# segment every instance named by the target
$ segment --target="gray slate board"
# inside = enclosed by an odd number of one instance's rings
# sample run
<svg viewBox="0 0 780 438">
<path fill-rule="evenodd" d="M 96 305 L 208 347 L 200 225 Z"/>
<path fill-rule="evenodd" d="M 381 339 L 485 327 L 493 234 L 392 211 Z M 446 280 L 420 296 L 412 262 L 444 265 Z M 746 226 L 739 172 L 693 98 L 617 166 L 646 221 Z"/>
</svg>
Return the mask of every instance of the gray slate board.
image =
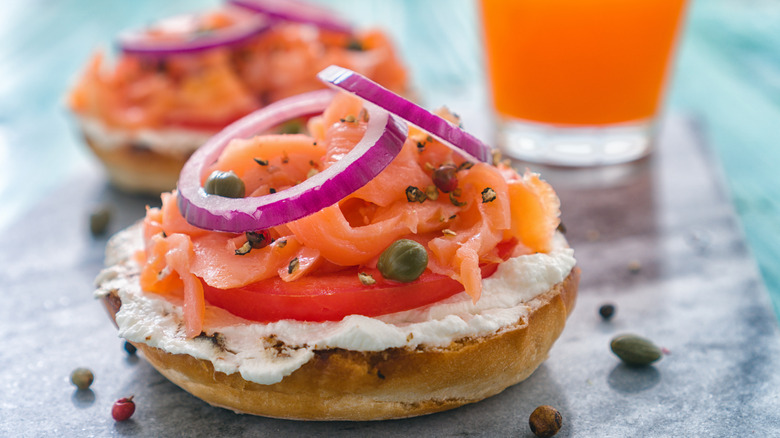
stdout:
<svg viewBox="0 0 780 438">
<path fill-rule="evenodd" d="M 530 379 L 488 400 L 448 412 L 413 419 L 370 423 L 297 422 L 244 416 L 207 405 L 168 382 L 140 357 L 128 357 L 101 305 L 92 299 L 92 280 L 101 267 L 105 238 L 91 238 L 86 217 L 92 207 L 107 201 L 116 210 L 110 231 L 116 231 L 142 217 L 144 204 L 157 201 L 127 197 L 109 189 L 95 163 L 87 163 L 16 224 L 3 231 L 0 246 L 0 436 L 398 436 L 532 436 L 526 421 L 536 405 L 551 404 L 563 412 L 564 426 L 558 436 L 773 436 L 780 430 L 780 338 L 776 321 L 720 180 L 694 124 L 675 116 L 664 127 L 658 150 L 651 158 L 632 165 L 586 170 L 545 169 L 543 175 L 554 184 L 562 199 L 565 223 L 583 273 L 578 303 L 562 336 L 546 361 Z M 622 366 L 607 346 L 614 335 L 629 332 L 646 336 L 670 351 L 656 366 L 639 369 Z M 110 415 L 112 401 L 134 393 L 139 408 L 130 421 L 115 424 Z M 88 366 L 97 375 L 91 391 L 74 391 L 67 376 L 77 366 Z M 602 321 L 597 312 L 600 304 L 613 302 L 618 310 L 610 322 Z M 640 262 L 638 273 L 628 269 L 633 261 Z"/>
</svg>

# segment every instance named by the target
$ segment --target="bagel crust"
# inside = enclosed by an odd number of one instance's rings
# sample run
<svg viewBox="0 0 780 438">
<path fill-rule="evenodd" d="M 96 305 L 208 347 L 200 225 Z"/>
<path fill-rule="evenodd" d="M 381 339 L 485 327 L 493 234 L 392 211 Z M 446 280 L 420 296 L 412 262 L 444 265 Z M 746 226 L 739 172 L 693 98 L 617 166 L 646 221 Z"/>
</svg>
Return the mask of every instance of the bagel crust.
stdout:
<svg viewBox="0 0 780 438">
<path fill-rule="evenodd" d="M 97 120 L 80 118 L 82 135 L 86 143 L 97 158 L 104 164 L 111 182 L 114 186 L 127 193 L 157 195 L 163 192 L 173 190 L 176 186 L 181 169 L 189 157 L 211 134 L 185 130 L 169 131 L 149 131 L 151 138 L 142 138 L 136 133 L 118 128 L 109 128 Z"/>
<path fill-rule="evenodd" d="M 160 373 L 185 390 L 211 404 L 238 412 L 277 418 L 304 420 L 377 420 L 410 417 L 447 410 L 490 397 L 527 378 L 546 359 L 549 350 L 562 331 L 576 300 L 580 271 L 576 265 L 564 280 L 527 303 L 531 311 L 512 325 L 486 336 L 462 338 L 445 347 L 392 348 L 376 352 L 353 351 L 340 348 L 317 350 L 309 361 L 276 384 L 264 385 L 245 380 L 238 373 L 226 374 L 215 370 L 212 362 L 183 354 L 173 354 L 140 342 L 132 342 Z M 122 302 L 115 289 L 102 297 L 109 314 L 114 320 Z"/>
</svg>

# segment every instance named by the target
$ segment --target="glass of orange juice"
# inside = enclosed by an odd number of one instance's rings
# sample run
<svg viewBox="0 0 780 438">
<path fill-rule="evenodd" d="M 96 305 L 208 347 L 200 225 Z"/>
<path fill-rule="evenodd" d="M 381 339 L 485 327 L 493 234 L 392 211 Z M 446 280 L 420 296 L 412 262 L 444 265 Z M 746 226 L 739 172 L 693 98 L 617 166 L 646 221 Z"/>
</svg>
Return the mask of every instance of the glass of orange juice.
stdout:
<svg viewBox="0 0 780 438">
<path fill-rule="evenodd" d="M 676 40 L 685 12 L 686 0 L 480 0 L 487 67 L 494 107 L 499 117 L 499 142 L 505 154 L 522 160 L 567 166 L 586 166 L 626 162 L 645 156 L 650 152 L 663 99 L 664 85 L 672 63 Z"/>
</svg>

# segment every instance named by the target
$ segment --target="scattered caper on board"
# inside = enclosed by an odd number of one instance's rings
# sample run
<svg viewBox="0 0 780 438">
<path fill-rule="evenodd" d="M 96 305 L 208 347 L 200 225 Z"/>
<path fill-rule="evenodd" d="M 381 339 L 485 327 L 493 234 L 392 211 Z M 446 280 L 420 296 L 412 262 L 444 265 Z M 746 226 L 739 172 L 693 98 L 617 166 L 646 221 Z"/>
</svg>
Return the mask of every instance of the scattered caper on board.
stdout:
<svg viewBox="0 0 780 438">
<path fill-rule="evenodd" d="M 100 236 L 106 233 L 112 216 L 112 210 L 107 206 L 101 206 L 91 212 L 89 220 L 90 231 L 93 236 Z"/>
<path fill-rule="evenodd" d="M 85 390 L 90 387 L 94 380 L 94 376 L 91 370 L 84 368 L 80 367 L 73 370 L 70 376 L 71 382 L 80 390 Z"/>
<path fill-rule="evenodd" d="M 663 355 L 662 350 L 651 341 L 642 337 L 631 334 L 625 334 L 613 338 L 610 345 L 613 352 L 616 355 L 625 363 L 632 366 L 647 366 L 659 360 Z"/>
</svg>

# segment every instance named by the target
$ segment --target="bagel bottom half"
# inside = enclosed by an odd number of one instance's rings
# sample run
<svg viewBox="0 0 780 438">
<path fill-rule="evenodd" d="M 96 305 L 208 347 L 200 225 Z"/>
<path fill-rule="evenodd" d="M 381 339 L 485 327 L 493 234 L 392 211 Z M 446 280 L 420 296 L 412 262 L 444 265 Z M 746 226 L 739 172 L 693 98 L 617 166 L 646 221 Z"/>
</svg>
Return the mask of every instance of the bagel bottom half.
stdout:
<svg viewBox="0 0 780 438">
<path fill-rule="evenodd" d="M 111 127 L 98 119 L 77 114 L 76 118 L 85 142 L 97 158 L 102 162 L 108 173 L 109 179 L 114 186 L 127 193 L 157 195 L 175 188 L 181 169 L 191 154 L 214 133 L 183 128 L 175 128 L 131 130 L 118 127 Z"/>
<path fill-rule="evenodd" d="M 306 420 L 377 420 L 417 416 L 446 410 L 485 399 L 527 378 L 546 358 L 551 347 L 562 331 L 575 302 L 579 279 L 579 268 L 575 266 L 566 278 L 529 302 L 530 313 L 514 324 L 490 335 L 460 339 L 443 348 L 420 347 L 414 348 L 393 348 L 378 352 L 365 352 L 340 349 L 317 350 L 311 360 L 276 384 L 264 385 L 244 380 L 238 373 L 226 374 L 214 370 L 211 362 L 182 354 L 173 354 L 138 342 L 134 343 L 157 370 L 175 384 L 208 403 L 238 412 L 278 418 Z M 113 320 L 122 303 L 116 290 L 102 298 Z"/>
<path fill-rule="evenodd" d="M 98 140 L 84 133 L 85 141 L 97 158 L 102 162 L 106 169 L 111 183 L 116 187 L 126 193 L 156 195 L 175 188 L 182 168 L 189 156 L 177 156 L 159 153 L 150 149 L 137 147 L 129 143 L 120 147 L 108 148 L 101 146 Z"/>
</svg>

